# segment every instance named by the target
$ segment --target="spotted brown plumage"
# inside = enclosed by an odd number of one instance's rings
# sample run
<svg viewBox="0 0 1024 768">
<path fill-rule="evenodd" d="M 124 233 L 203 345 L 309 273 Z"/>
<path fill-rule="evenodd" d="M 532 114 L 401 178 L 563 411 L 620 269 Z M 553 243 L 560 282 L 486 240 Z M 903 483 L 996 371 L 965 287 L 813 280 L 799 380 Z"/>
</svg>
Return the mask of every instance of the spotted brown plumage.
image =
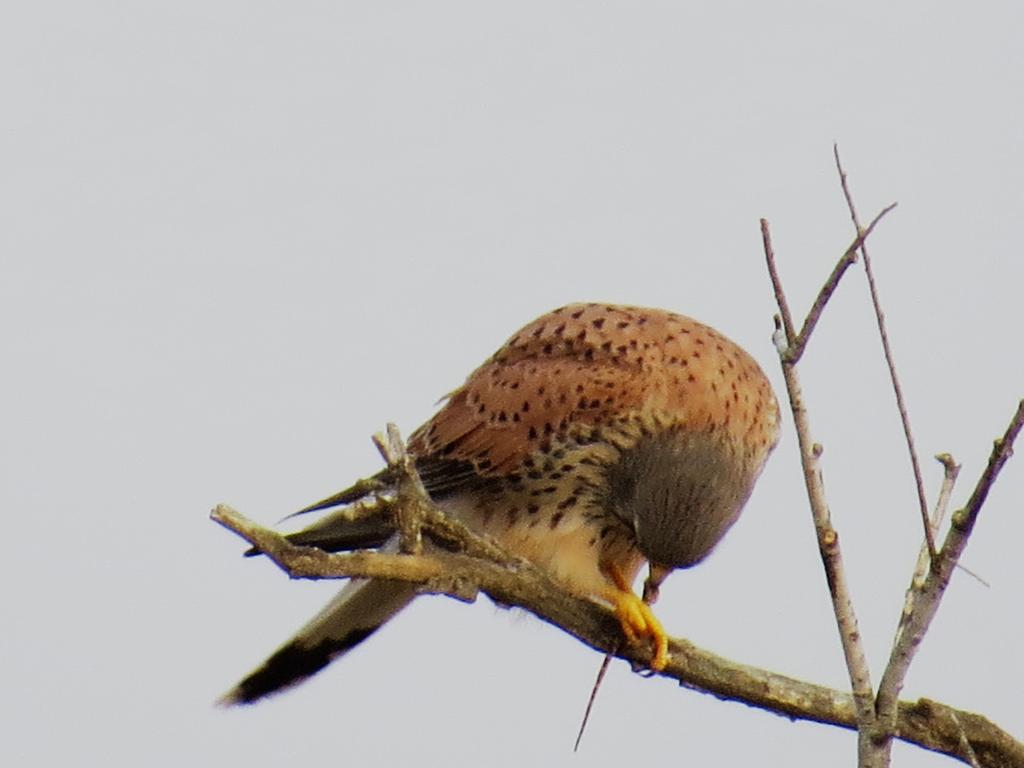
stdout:
<svg viewBox="0 0 1024 768">
<path fill-rule="evenodd" d="M 779 408 L 769 383 L 754 359 L 714 329 L 683 316 L 661 310 L 597 304 L 574 304 L 554 310 L 521 329 L 453 392 L 435 416 L 412 434 L 407 445 L 429 493 L 441 509 L 520 556 L 535 562 L 574 592 L 608 602 L 615 610 L 629 639 L 652 642 L 654 669 L 667 662 L 666 636 L 648 606 L 632 593 L 631 585 L 645 562 L 651 566 L 644 593 L 652 597 L 668 571 L 695 565 L 710 552 L 738 516 L 778 436 Z M 251 701 L 306 678 L 363 640 L 416 596 L 413 585 L 375 580 L 354 580 L 327 608 L 223 699 L 228 703 Z M 294 538 L 329 550 L 376 543 L 394 547 L 387 518 L 361 522 L 357 533 L 342 514 L 324 518 Z M 307 509 L 320 509 L 353 502 L 367 491 L 348 489 Z M 384 472 L 375 479 L 385 490 L 389 480 Z"/>
</svg>

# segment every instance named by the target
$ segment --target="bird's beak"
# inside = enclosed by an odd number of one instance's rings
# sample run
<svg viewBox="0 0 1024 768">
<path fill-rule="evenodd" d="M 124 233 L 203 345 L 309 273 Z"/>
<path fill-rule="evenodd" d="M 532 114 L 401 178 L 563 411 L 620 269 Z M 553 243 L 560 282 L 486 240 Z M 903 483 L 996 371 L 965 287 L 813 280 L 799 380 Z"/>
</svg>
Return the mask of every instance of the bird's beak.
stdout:
<svg viewBox="0 0 1024 768">
<path fill-rule="evenodd" d="M 651 562 L 649 565 L 649 574 L 644 583 L 643 594 L 643 601 L 648 604 L 654 604 L 658 598 L 660 586 L 673 569 L 670 567 Z"/>
</svg>

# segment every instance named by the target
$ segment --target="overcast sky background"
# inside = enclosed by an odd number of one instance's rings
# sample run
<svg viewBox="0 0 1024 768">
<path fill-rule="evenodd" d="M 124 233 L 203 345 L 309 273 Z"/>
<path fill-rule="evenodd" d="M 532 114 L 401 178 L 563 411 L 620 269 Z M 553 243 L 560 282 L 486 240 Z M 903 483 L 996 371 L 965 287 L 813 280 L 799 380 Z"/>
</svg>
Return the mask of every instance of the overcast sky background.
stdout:
<svg viewBox="0 0 1024 768">
<path fill-rule="evenodd" d="M 369 436 L 393 420 L 407 433 L 433 413 L 434 404 L 523 323 L 570 300 L 600 300 L 671 308 L 715 326 L 751 351 L 783 394 L 771 336 L 774 305 L 763 263 L 757 219 L 768 217 L 792 305 L 801 314 L 853 234 L 832 163 L 832 141 L 838 141 L 863 219 L 899 200 L 870 243 L 932 500 L 942 474 L 930 455 L 950 450 L 964 465 L 955 501 L 962 504 L 1024 391 L 1021 224 L 1024 208 L 1024 10 L 1018 1 L 963 4 L 924 2 L 178 2 L 9 3 L 0 15 L 0 358 L 4 632 L 0 632 L 0 762 L 6 765 L 495 765 L 853 765 L 854 734 L 775 716 L 611 667 L 579 755 L 569 752 L 601 656 L 529 616 L 437 598 L 421 600 L 351 656 L 300 688 L 247 710 L 219 711 L 211 703 L 319 608 L 337 585 L 291 582 L 268 563 L 241 559 L 242 543 L 206 519 L 222 500 L 267 524 L 379 467 Z M 860 269 L 844 281 L 801 367 L 832 508 L 876 681 L 883 667 L 920 536 L 914 490 Z M 669 632 L 742 662 L 844 689 L 847 681 L 800 477 L 789 414 L 781 442 L 741 520 L 708 563 L 667 582 L 658 611 Z M 905 697 L 925 696 L 982 713 L 1024 738 L 1021 542 L 1024 537 L 1024 456 L 1007 464 L 963 560 L 991 589 L 958 572 L 907 682 Z M 897 766 L 948 766 L 948 759 L 899 746 Z"/>
</svg>

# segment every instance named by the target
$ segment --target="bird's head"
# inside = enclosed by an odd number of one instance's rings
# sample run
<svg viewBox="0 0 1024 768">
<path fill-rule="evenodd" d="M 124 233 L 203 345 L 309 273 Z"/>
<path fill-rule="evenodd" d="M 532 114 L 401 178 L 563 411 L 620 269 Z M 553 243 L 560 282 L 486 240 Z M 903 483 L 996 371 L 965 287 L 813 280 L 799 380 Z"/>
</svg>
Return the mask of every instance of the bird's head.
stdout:
<svg viewBox="0 0 1024 768">
<path fill-rule="evenodd" d="M 610 511 L 633 530 L 639 550 L 653 566 L 644 591 L 653 597 L 662 581 L 672 569 L 691 567 L 705 558 L 737 519 L 768 454 L 750 456 L 715 434 L 682 430 L 670 430 L 640 439 L 635 445 L 621 451 L 618 460 L 607 469 L 607 503 Z"/>
</svg>

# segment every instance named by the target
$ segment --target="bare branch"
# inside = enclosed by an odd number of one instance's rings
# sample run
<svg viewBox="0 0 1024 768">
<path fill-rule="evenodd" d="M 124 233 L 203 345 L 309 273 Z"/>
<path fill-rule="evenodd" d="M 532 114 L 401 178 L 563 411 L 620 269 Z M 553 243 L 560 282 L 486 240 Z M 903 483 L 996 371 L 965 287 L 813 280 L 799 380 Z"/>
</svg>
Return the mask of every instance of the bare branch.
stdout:
<svg viewBox="0 0 1024 768">
<path fill-rule="evenodd" d="M 500 604 L 524 608 L 603 653 L 611 652 L 639 669 L 648 670 L 651 652 L 649 646 L 624 643 L 619 622 L 607 607 L 567 592 L 537 568 L 523 561 L 497 562 L 458 553 L 441 552 L 412 555 L 369 552 L 331 554 L 312 548 L 295 546 L 278 533 L 255 524 L 227 505 L 218 505 L 210 517 L 262 551 L 294 578 L 319 578 L 376 577 L 405 580 L 424 585 L 424 589 L 466 600 L 483 591 Z M 728 660 L 680 639 L 672 639 L 670 663 L 661 675 L 678 680 L 682 686 L 791 717 L 847 728 L 857 728 L 853 702 L 848 694 Z M 971 750 L 984 768 L 1024 768 L 1024 745 L 984 717 L 924 699 L 899 704 L 897 723 L 899 739 L 968 762 Z M 466 549 L 489 550 L 493 545 L 466 545 Z M 424 532 L 430 532 L 430 519 L 424 521 Z"/>
<path fill-rule="evenodd" d="M 845 574 L 838 535 L 831 522 L 830 513 L 824 491 L 819 461 L 821 447 L 812 440 L 808 416 L 796 370 L 799 350 L 792 347 L 780 353 L 780 360 L 796 428 L 805 483 L 817 536 L 819 550 L 828 583 L 857 713 L 862 733 L 874 721 L 874 697 L 869 670 Z M 762 229 L 766 258 L 771 266 L 775 262 L 767 223 L 762 220 Z M 823 290 L 814 306 L 819 316 L 832 292 Z M 808 317 L 801 335 L 804 339 L 814 326 Z M 777 300 L 781 295 L 781 285 L 775 287 Z M 849 257 L 849 248 L 840 263 Z M 834 270 L 835 284 L 839 280 Z"/>
<path fill-rule="evenodd" d="M 1024 400 L 1020 400 L 1016 412 L 1003 436 L 995 441 L 990 457 L 985 469 L 964 509 L 953 514 L 951 528 L 940 552 L 942 558 L 958 561 L 989 492 L 1003 466 L 1013 452 L 1013 444 L 1024 425 Z"/>
<path fill-rule="evenodd" d="M 934 538 L 929 521 L 928 506 L 918 457 L 915 447 L 906 404 L 896 370 L 893 353 L 886 329 L 885 317 L 881 305 L 878 290 L 866 244 L 862 241 L 859 251 L 862 256 L 870 294 L 885 358 L 908 450 L 914 476 L 925 540 L 930 559 L 934 559 L 936 552 Z M 858 236 L 864 233 L 848 185 L 847 175 L 842 165 L 837 145 L 833 145 L 834 157 L 844 197 Z"/>
<path fill-rule="evenodd" d="M 1024 425 L 1024 400 L 1022 400 L 1002 437 L 996 440 L 985 469 L 979 479 L 965 508 L 954 513 L 949 531 L 915 600 L 912 612 L 905 622 L 894 646 L 879 689 L 877 708 L 879 724 L 888 733 L 878 734 L 880 738 L 890 736 L 896 730 L 896 702 L 908 669 L 938 609 L 952 574 L 966 545 L 988 493 L 1008 458 L 1012 455 L 1014 442 Z"/>
</svg>

